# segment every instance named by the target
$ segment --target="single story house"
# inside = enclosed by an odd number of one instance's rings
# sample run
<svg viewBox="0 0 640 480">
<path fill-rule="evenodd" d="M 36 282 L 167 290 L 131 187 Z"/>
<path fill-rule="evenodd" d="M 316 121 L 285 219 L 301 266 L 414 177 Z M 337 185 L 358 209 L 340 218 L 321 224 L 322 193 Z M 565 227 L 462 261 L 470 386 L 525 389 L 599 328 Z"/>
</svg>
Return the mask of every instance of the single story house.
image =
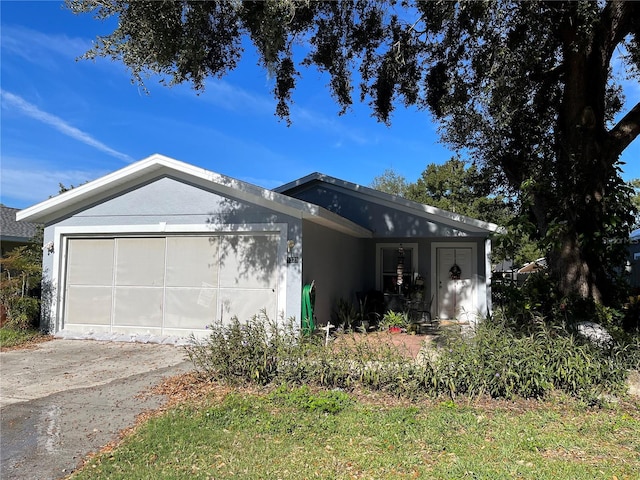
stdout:
<svg viewBox="0 0 640 480">
<path fill-rule="evenodd" d="M 335 303 L 342 298 L 355 300 L 356 293 L 374 290 L 396 295 L 422 284 L 425 298 L 433 298 L 432 315 L 439 318 L 473 321 L 491 311 L 490 276 L 491 234 L 500 227 L 317 173 L 269 190 L 157 154 L 19 212 L 17 220 L 44 223 L 44 276 L 54 289 L 42 324 L 52 332 L 97 332 L 167 336 L 206 335 L 208 325 L 217 320 L 246 319 L 263 310 L 271 319 L 301 318 L 302 289 L 313 282 L 315 289 L 314 316 L 321 325 L 330 321 Z"/>
</svg>

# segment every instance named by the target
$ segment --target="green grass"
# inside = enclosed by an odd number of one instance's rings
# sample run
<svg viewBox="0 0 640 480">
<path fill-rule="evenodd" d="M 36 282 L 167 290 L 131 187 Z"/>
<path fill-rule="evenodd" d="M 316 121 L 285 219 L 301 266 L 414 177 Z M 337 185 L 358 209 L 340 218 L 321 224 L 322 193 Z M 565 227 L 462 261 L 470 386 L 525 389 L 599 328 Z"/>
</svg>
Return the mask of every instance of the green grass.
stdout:
<svg viewBox="0 0 640 480">
<path fill-rule="evenodd" d="M 8 327 L 0 328 L 0 348 L 6 348 L 20 346 L 31 342 L 42 336 L 41 332 L 37 330 L 27 330 L 13 329 Z"/>
<path fill-rule="evenodd" d="M 270 394 L 260 395 L 236 392 L 198 407 L 183 405 L 147 422 L 113 451 L 94 457 L 73 479 L 221 479 L 232 478 L 255 479 L 351 479 L 391 479 L 414 478 L 445 479 L 559 479 L 634 479 L 640 477 L 640 418 L 635 410 L 616 408 L 591 409 L 575 401 L 559 402 L 493 403 L 491 408 L 447 401 L 390 407 L 381 402 L 361 402 L 338 390 L 314 392 L 304 387 L 291 390 L 281 388 Z"/>
</svg>

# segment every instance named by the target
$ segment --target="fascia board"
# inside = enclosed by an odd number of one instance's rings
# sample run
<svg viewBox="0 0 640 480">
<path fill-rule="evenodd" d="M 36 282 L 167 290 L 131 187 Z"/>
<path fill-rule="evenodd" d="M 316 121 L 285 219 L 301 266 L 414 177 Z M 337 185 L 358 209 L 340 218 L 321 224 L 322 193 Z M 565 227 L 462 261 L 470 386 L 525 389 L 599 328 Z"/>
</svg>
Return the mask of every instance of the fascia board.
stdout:
<svg viewBox="0 0 640 480">
<path fill-rule="evenodd" d="M 16 213 L 17 220 L 40 221 L 53 220 L 107 196 L 118 192 L 118 187 L 126 188 L 163 174 L 178 178 L 230 197 L 260 205 L 296 218 L 309 218 L 318 217 L 326 225 L 354 236 L 365 236 L 372 233 L 350 221 L 332 213 L 318 206 L 266 189 L 158 154 L 154 154 L 142 160 L 28 208 Z"/>
<path fill-rule="evenodd" d="M 325 177 L 330 178 L 318 172 L 314 172 L 306 176 L 285 184 L 280 186 L 273 189 L 274 192 L 281 193 L 285 192 L 292 189 L 309 183 L 315 180 L 323 180 Z"/>
<path fill-rule="evenodd" d="M 33 222 L 44 221 L 58 215 L 60 211 L 72 209 L 76 206 L 80 206 L 101 194 L 113 191 L 117 188 L 154 171 L 160 170 L 163 166 L 158 155 L 154 155 L 80 186 L 74 188 L 56 196 L 20 211 L 16 215 L 16 220 L 27 220 Z"/>
<path fill-rule="evenodd" d="M 303 218 L 356 237 L 372 238 L 373 233 L 369 230 L 320 206 L 285 195 L 225 176 L 204 170 L 208 174 L 203 182 L 196 182 L 201 186 L 211 188 L 211 182 L 215 183 L 215 190 L 228 196 L 253 203 L 291 216 L 295 218 Z M 187 179 L 193 183 L 193 176 Z"/>
</svg>

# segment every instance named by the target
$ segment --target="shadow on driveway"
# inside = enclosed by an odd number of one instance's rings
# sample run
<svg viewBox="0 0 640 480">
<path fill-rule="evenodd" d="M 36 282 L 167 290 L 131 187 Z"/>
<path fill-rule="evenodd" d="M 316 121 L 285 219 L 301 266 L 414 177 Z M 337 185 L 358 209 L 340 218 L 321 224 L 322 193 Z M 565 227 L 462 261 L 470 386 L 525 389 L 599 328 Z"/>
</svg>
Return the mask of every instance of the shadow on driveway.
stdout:
<svg viewBox="0 0 640 480">
<path fill-rule="evenodd" d="M 0 352 L 0 414 L 1 418 L 0 455 L 0 478 L 5 479 L 56 479 L 68 476 L 88 453 L 96 451 L 118 437 L 119 431 L 134 424 L 135 418 L 143 411 L 160 407 L 165 399 L 161 396 L 138 395 L 168 377 L 189 371 L 193 367 L 186 359 L 184 348 L 170 345 L 93 341 L 89 340 L 55 340 L 37 345 L 34 349 Z"/>
</svg>

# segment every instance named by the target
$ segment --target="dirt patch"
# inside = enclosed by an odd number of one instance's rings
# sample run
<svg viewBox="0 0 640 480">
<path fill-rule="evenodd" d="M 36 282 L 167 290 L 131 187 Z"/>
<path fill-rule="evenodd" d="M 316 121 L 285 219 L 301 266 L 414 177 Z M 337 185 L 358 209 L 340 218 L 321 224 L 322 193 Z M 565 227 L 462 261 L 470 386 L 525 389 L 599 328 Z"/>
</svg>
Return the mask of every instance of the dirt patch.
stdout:
<svg viewBox="0 0 640 480">
<path fill-rule="evenodd" d="M 422 349 L 432 343 L 436 335 L 425 335 L 409 334 L 404 332 L 394 333 L 386 331 L 382 331 L 364 334 L 360 333 L 347 334 L 336 337 L 335 345 L 342 346 L 359 345 L 363 344 L 372 347 L 372 349 L 379 348 L 392 347 L 397 349 L 399 353 L 408 358 L 416 359 Z"/>
</svg>

